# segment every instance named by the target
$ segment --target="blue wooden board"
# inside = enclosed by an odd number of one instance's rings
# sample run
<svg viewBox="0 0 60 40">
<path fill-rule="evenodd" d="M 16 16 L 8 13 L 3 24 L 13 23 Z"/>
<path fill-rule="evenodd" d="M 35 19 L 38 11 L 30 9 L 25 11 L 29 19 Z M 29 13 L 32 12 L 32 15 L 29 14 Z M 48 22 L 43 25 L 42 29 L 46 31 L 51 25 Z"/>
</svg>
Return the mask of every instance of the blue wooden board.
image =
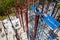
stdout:
<svg viewBox="0 0 60 40">
<path fill-rule="evenodd" d="M 48 17 L 42 17 L 45 22 L 54 30 L 58 27 L 60 26 L 60 23 L 51 16 L 49 15 L 46 16 Z"/>
</svg>

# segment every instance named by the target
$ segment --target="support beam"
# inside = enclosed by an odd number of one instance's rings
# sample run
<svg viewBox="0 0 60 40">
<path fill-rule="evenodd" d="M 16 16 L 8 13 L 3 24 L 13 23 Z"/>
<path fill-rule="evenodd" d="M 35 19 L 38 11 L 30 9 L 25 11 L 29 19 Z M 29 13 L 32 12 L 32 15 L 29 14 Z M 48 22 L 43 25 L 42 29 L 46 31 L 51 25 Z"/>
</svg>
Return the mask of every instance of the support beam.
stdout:
<svg viewBox="0 0 60 40">
<path fill-rule="evenodd" d="M 59 8 L 54 9 L 57 11 L 55 12 L 53 17 L 55 18 L 57 16 L 55 15 L 59 13 L 58 12 Z"/>
<path fill-rule="evenodd" d="M 19 16 L 18 15 L 18 6 L 16 4 L 15 8 L 16 12 L 15 15 L 18 19 Z"/>
<path fill-rule="evenodd" d="M 43 13 L 44 9 L 44 0 L 42 0 L 42 9 L 41 13 Z"/>
<path fill-rule="evenodd" d="M 55 11 L 55 9 L 57 5 L 57 1 L 56 0 L 55 5 L 53 11 L 51 15 L 52 17 Z"/>
<path fill-rule="evenodd" d="M 20 6 L 15 6 L 16 12 L 15 14 L 17 15 L 17 19 L 18 17 L 20 22 L 21 28 L 22 26 L 24 30 L 24 28 L 23 17 L 22 11 L 22 7 L 21 6 L 19 7 Z M 19 8 L 19 9 L 18 10 L 18 8 Z"/>
<path fill-rule="evenodd" d="M 48 4 L 47 2 L 46 11 L 47 14 L 49 8 L 50 2 L 50 0 L 47 0 Z"/>
<path fill-rule="evenodd" d="M 5 29 L 6 29 L 3 22 L 2 21 L 2 25 L 3 25 L 6 36 L 7 40 L 8 40 L 7 34 Z"/>
<path fill-rule="evenodd" d="M 21 25 L 23 28 L 24 30 L 24 25 L 23 18 L 23 14 L 22 9 L 23 11 L 22 7 L 21 5 L 20 10 L 19 16 L 22 18 L 20 19 Z"/>
<path fill-rule="evenodd" d="M 36 39 L 37 30 L 38 26 L 39 19 L 39 15 L 36 15 L 35 21 L 34 32 L 34 40 Z"/>
<path fill-rule="evenodd" d="M 29 4 L 29 0 L 25 1 L 27 2 L 27 5 L 25 5 L 26 11 L 25 15 L 26 23 L 26 28 L 27 36 L 28 40 L 29 40 L 29 34 L 28 23 L 28 12 Z"/>
<path fill-rule="evenodd" d="M 9 15 L 9 14 L 8 10 L 6 15 L 8 16 L 8 17 L 11 23 L 13 30 L 15 31 L 17 40 L 20 40 L 18 38 L 18 34 L 16 29 L 14 27 Z"/>
<path fill-rule="evenodd" d="M 28 23 L 28 11 L 27 9 L 25 14 L 26 22 L 26 29 L 28 40 L 29 38 L 29 34 Z"/>
</svg>

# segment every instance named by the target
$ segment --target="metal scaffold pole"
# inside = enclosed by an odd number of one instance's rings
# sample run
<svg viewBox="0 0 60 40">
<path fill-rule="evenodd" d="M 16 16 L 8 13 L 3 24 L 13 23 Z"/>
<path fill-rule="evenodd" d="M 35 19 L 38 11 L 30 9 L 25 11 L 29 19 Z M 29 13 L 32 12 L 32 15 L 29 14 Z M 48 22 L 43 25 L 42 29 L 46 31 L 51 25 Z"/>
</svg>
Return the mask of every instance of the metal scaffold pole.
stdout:
<svg viewBox="0 0 60 40">
<path fill-rule="evenodd" d="M 27 11 L 25 15 L 26 19 L 26 29 L 28 40 L 29 38 L 29 34 L 28 23 L 28 14 Z"/>
<path fill-rule="evenodd" d="M 27 6 L 25 16 L 26 24 L 26 28 L 27 36 L 28 40 L 29 40 L 29 34 L 28 23 L 28 12 L 29 4 L 29 0 L 26 0 L 27 3 L 26 8 Z"/>
<path fill-rule="evenodd" d="M 39 19 L 39 15 L 36 15 L 35 17 L 35 21 L 34 32 L 34 40 L 36 40 L 36 37 L 38 25 Z M 41 14 L 43 12 L 44 6 L 44 0 L 43 0 L 42 5 L 42 9 Z"/>
<path fill-rule="evenodd" d="M 26 28 L 27 34 L 28 40 L 29 38 L 29 34 L 28 23 L 28 8 L 27 8 L 25 16 L 26 18 L 26 24 L 27 30 Z"/>
<path fill-rule="evenodd" d="M 23 17 L 23 12 L 22 11 L 23 9 L 21 5 L 20 9 L 20 13 L 19 14 L 21 18 L 21 25 L 23 28 L 24 30 L 24 26 Z"/>
<path fill-rule="evenodd" d="M 56 16 L 58 13 L 59 7 L 58 9 L 57 7 L 56 12 L 54 16 L 55 19 L 56 17 Z"/>
<path fill-rule="evenodd" d="M 41 13 L 43 13 L 44 9 L 44 0 L 42 0 L 42 9 Z"/>
<path fill-rule="evenodd" d="M 49 8 L 50 2 L 50 0 L 47 0 L 46 12 L 47 13 Z"/>
<path fill-rule="evenodd" d="M 8 17 L 11 23 L 13 30 L 15 31 L 17 40 L 19 40 L 17 35 L 18 35 L 17 31 L 14 27 L 9 15 L 9 14 L 8 10 L 6 15 L 8 16 Z"/>
<path fill-rule="evenodd" d="M 2 21 L 2 25 L 3 25 L 6 36 L 7 40 L 8 40 L 7 33 L 6 34 L 6 29 L 3 22 Z"/>
<path fill-rule="evenodd" d="M 36 15 L 35 17 L 35 21 L 34 32 L 33 36 L 34 40 L 36 40 L 36 36 L 38 29 L 37 31 L 39 19 L 39 15 Z"/>
<path fill-rule="evenodd" d="M 55 11 L 55 7 L 56 8 L 58 2 L 55 0 L 55 5 L 52 13 L 51 15 L 52 17 Z"/>
<path fill-rule="evenodd" d="M 21 6 L 17 5 L 20 7 L 16 7 L 17 13 L 20 23 L 20 24 L 23 28 L 24 30 L 24 26 L 23 17 L 23 13 L 22 12 L 23 8 L 22 7 L 24 6 L 20 5 Z M 17 1 L 16 5 L 17 3 L 18 5 L 18 0 L 16 0 Z M 18 8 L 19 8 L 19 9 L 18 10 Z"/>
<path fill-rule="evenodd" d="M 39 15 L 36 15 L 35 17 L 35 21 L 34 32 L 34 40 L 36 39 L 37 30 L 38 26 L 39 19 Z"/>
<path fill-rule="evenodd" d="M 17 6 L 15 7 L 17 13 L 16 13 L 18 16 L 17 16 L 19 18 L 20 25 L 24 28 L 24 24 L 23 24 L 22 7 L 21 8 Z M 18 8 L 19 8 L 19 9 Z M 20 10 L 19 10 L 20 9 Z"/>
<path fill-rule="evenodd" d="M 18 19 L 19 17 L 20 24 L 23 28 L 24 29 L 23 17 L 22 10 L 23 9 L 21 4 L 20 6 L 18 5 L 17 5 L 19 1 L 17 0 L 16 1 L 16 7 L 15 7 L 17 14 L 16 12 Z M 18 10 L 18 8 L 19 8 L 19 9 Z"/>
</svg>

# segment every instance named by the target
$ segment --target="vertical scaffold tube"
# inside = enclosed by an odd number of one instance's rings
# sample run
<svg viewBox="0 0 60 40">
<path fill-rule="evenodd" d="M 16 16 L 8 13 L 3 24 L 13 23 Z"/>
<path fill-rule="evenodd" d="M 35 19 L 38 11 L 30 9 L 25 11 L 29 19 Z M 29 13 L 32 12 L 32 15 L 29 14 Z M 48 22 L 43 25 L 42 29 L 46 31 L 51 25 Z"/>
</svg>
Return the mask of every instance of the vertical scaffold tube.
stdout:
<svg viewBox="0 0 60 40">
<path fill-rule="evenodd" d="M 46 11 L 47 14 L 49 8 L 50 2 L 50 0 L 47 0 L 48 4 L 47 2 Z"/>
<path fill-rule="evenodd" d="M 9 15 L 9 12 L 7 10 L 7 15 L 11 23 L 13 30 L 15 31 L 17 40 L 19 40 L 17 34 L 18 36 L 17 31 L 14 27 Z"/>
<path fill-rule="evenodd" d="M 22 11 L 22 7 L 20 5 L 20 8 L 17 4 L 15 7 L 16 11 L 16 13 L 15 13 L 17 17 L 18 19 L 19 17 L 20 25 L 24 28 L 23 24 L 24 26 L 23 21 Z M 18 8 L 19 8 L 19 9 L 18 10 Z"/>
<path fill-rule="evenodd" d="M 29 38 L 29 34 L 28 23 L 28 11 L 27 9 L 25 14 L 26 22 L 26 29 L 28 40 Z"/>
<path fill-rule="evenodd" d="M 26 22 L 26 28 L 27 36 L 28 40 L 29 40 L 29 34 L 28 23 L 28 12 L 29 4 L 29 0 L 26 0 L 27 4 L 25 7 L 26 9 L 25 18 Z M 26 8 L 26 7 L 27 7 L 28 8 Z"/>
<path fill-rule="evenodd" d="M 21 11 L 19 10 L 20 9 L 20 7 L 18 7 L 19 5 L 17 5 L 19 0 L 16 0 L 16 6 L 15 5 L 16 13 L 15 14 L 16 14 L 16 17 L 18 17 L 19 18 L 20 24 L 22 26 L 22 21 L 21 21 L 21 17 L 20 17 L 22 13 L 22 10 Z M 19 9 L 18 8 L 19 8 Z"/>
<path fill-rule="evenodd" d="M 38 26 L 39 19 L 39 15 L 36 15 L 35 17 L 35 21 L 34 32 L 34 40 L 36 39 L 37 30 Z"/>
<path fill-rule="evenodd" d="M 41 13 L 43 13 L 44 9 L 44 0 L 42 0 L 42 9 Z"/>
<path fill-rule="evenodd" d="M 20 9 L 20 13 L 19 14 L 21 18 L 20 21 L 21 19 L 20 23 L 21 21 L 21 25 L 23 28 L 24 30 L 24 26 L 23 17 L 23 11 L 22 13 L 23 8 L 21 6 Z"/>
<path fill-rule="evenodd" d="M 58 2 L 55 0 L 55 5 L 53 9 L 53 11 L 51 15 L 52 17 L 55 11 L 55 7 L 56 8 Z"/>
<path fill-rule="evenodd" d="M 6 36 L 7 40 L 8 40 L 7 34 L 5 30 L 6 29 L 3 22 L 2 21 L 2 25 L 3 25 Z"/>
</svg>

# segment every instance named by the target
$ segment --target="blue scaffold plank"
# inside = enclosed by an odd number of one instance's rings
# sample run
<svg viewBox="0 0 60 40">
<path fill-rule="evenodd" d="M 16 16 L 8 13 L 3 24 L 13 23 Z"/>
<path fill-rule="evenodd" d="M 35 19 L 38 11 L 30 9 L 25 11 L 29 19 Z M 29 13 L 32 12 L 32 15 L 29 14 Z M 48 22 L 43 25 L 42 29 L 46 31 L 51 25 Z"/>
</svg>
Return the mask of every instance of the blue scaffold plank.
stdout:
<svg viewBox="0 0 60 40">
<path fill-rule="evenodd" d="M 48 14 L 47 13 L 47 17 L 42 17 L 45 22 L 54 30 L 58 27 L 60 26 L 60 23 L 51 16 Z"/>
<path fill-rule="evenodd" d="M 56 25 L 57 25 L 58 28 L 60 25 L 60 23 L 58 21 L 48 14 L 49 19 Z"/>
<path fill-rule="evenodd" d="M 48 25 L 54 30 L 56 29 L 56 26 L 53 24 L 52 23 L 48 18 L 47 16 L 47 18 L 43 17 L 43 19 L 46 23 Z"/>
<path fill-rule="evenodd" d="M 30 6 L 30 9 L 34 11 L 35 9 L 36 11 L 36 7 L 34 6 Z"/>
</svg>

